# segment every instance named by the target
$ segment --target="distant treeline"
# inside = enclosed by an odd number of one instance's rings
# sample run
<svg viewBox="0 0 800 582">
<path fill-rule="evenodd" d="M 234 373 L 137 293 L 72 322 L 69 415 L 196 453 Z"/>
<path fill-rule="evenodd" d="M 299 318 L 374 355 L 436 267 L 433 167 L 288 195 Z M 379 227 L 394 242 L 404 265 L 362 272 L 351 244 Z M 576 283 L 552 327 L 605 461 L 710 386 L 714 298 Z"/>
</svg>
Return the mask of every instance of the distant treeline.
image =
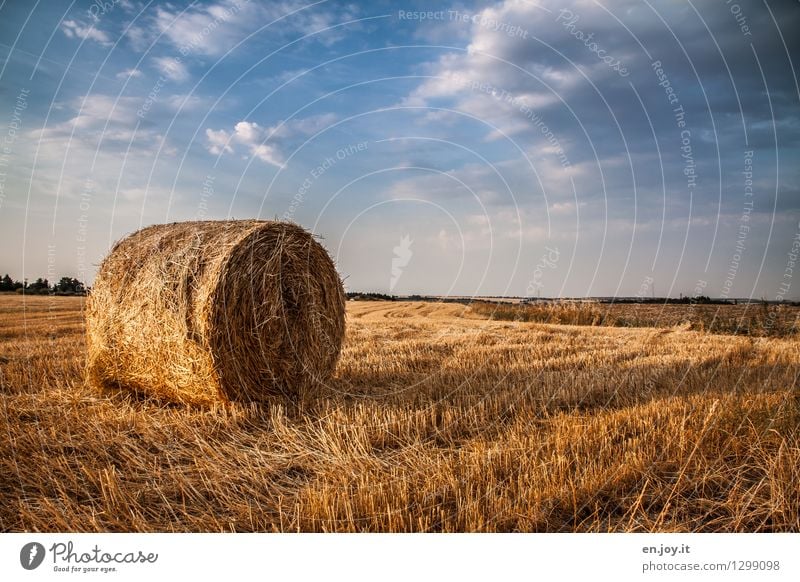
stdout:
<svg viewBox="0 0 800 582">
<path fill-rule="evenodd" d="M 394 295 L 389 295 L 381 293 L 367 292 L 368 293 L 360 292 L 348 292 L 346 294 L 347 298 L 353 300 L 376 301 L 397 301 L 398 297 Z"/>
<path fill-rule="evenodd" d="M 701 304 L 710 305 L 737 304 L 737 299 L 715 299 L 702 295 L 692 297 L 684 296 L 677 298 L 622 298 L 617 298 L 612 301 L 615 303 L 657 304 Z"/>
<path fill-rule="evenodd" d="M 346 294 L 347 298 L 352 300 L 375 301 L 420 301 L 424 300 L 433 301 L 441 301 L 441 298 L 418 295 L 402 296 L 390 295 L 382 293 L 372 292 L 348 292 Z"/>
<path fill-rule="evenodd" d="M 16 292 L 20 294 L 32 294 L 47 295 L 51 294 L 60 295 L 84 295 L 88 292 L 85 284 L 76 278 L 65 277 L 61 277 L 57 283 L 52 284 L 45 278 L 38 278 L 33 282 L 29 283 L 27 279 L 22 282 L 14 280 L 6 273 L 0 280 L 0 292 Z"/>
<path fill-rule="evenodd" d="M 601 302 L 625 303 L 646 304 L 676 304 L 680 305 L 691 304 L 702 304 L 711 305 L 716 304 L 720 305 L 725 304 L 737 304 L 737 300 L 733 299 L 713 299 L 708 296 L 700 295 L 694 297 L 684 296 L 677 298 L 658 298 L 636 297 L 628 297 L 608 299 L 604 298 Z"/>
<path fill-rule="evenodd" d="M 360 301 L 427 301 L 445 303 L 459 303 L 466 304 L 471 302 L 472 300 L 468 298 L 448 298 L 415 294 L 406 296 L 400 296 L 374 292 L 347 292 L 346 295 L 349 300 Z"/>
<path fill-rule="evenodd" d="M 483 302 L 496 302 L 500 300 L 515 299 L 524 304 L 564 303 L 589 301 L 602 304 L 634 304 L 705 305 L 730 305 L 759 303 L 782 304 L 795 306 L 800 305 L 798 301 L 776 301 L 718 298 L 713 298 L 703 295 L 691 297 L 685 295 L 678 298 L 652 297 L 603 297 L 581 298 L 537 298 L 513 296 L 503 297 L 454 297 L 448 298 L 437 296 L 429 296 L 416 294 L 407 296 L 400 296 L 374 292 L 349 292 L 345 294 L 349 300 L 362 301 L 427 301 L 468 304 L 474 301 Z"/>
<path fill-rule="evenodd" d="M 406 296 L 402 296 L 390 295 L 382 293 L 372 292 L 348 292 L 346 295 L 348 299 L 356 300 L 371 301 L 441 301 L 444 299 L 436 297 L 419 295 L 418 294 Z"/>
</svg>

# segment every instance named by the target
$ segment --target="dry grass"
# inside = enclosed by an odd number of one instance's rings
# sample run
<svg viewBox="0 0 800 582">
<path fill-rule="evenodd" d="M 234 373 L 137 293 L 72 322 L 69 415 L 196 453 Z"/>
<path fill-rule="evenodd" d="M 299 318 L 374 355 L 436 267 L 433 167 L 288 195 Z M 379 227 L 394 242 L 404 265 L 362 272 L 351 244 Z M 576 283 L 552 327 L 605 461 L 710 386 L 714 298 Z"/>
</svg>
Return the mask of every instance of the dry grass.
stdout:
<svg viewBox="0 0 800 582">
<path fill-rule="evenodd" d="M 337 363 L 344 335 L 345 297 L 341 281 L 330 257 L 312 235 L 296 224 L 275 221 L 231 220 L 172 223 L 147 227 L 118 242 L 103 262 L 87 302 L 88 379 L 99 388 L 123 388 L 165 400 L 194 404 L 207 404 L 220 401 L 264 401 L 275 395 L 292 398 L 330 377 Z"/>
<path fill-rule="evenodd" d="M 473 304 L 472 311 L 493 320 L 579 325 L 630 327 L 681 327 L 687 330 L 707 331 L 712 333 L 770 337 L 798 336 L 800 332 L 800 307 L 789 305 L 770 305 L 763 303 L 739 304 L 693 304 L 689 305 L 671 304 L 639 304 L 556 301 L 527 304 L 518 304 L 479 302 Z"/>
<path fill-rule="evenodd" d="M 83 386 L 84 351 L 79 298 L 28 298 L 24 314 L 21 297 L 0 297 L 0 500 L 0 527 L 4 530 L 139 531 L 800 531 L 800 362 L 797 339 L 711 335 L 679 329 L 587 327 L 492 321 L 458 305 L 349 302 L 347 335 L 339 367 L 323 398 L 301 400 L 290 407 L 235 404 L 209 409 L 162 405 L 122 394 L 106 397 Z"/>
</svg>

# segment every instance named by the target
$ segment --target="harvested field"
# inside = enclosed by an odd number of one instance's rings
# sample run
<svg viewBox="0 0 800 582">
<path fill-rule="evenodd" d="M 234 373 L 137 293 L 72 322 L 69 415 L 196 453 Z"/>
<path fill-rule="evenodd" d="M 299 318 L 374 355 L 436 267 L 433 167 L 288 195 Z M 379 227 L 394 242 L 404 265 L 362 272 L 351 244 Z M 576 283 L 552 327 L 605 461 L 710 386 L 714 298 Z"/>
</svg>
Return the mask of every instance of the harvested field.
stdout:
<svg viewBox="0 0 800 582">
<path fill-rule="evenodd" d="M 762 303 L 718 304 L 650 304 L 553 301 L 529 304 L 518 304 L 478 302 L 473 305 L 473 311 L 491 319 L 513 321 L 583 325 L 626 327 L 680 327 L 691 330 L 725 334 L 782 337 L 800 335 L 800 307 L 788 304 L 780 305 Z"/>
<path fill-rule="evenodd" d="M 600 327 L 489 320 L 477 310 L 459 305 L 404 302 L 349 302 L 345 345 L 333 379 L 320 395 L 288 405 L 166 406 L 125 393 L 106 395 L 84 385 L 85 349 L 81 298 L 0 296 L 0 493 L 0 528 L 9 531 L 800 531 L 800 342 L 794 337 L 719 335 L 676 327 Z"/>
</svg>

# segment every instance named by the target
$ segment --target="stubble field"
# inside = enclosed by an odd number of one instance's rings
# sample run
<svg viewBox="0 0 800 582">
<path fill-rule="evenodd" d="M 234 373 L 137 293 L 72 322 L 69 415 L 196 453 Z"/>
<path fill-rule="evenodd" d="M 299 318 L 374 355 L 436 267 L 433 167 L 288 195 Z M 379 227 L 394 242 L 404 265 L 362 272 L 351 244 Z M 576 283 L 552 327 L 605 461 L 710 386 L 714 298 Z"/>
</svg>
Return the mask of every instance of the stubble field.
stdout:
<svg viewBox="0 0 800 582">
<path fill-rule="evenodd" d="M 346 343 L 334 379 L 313 398 L 259 407 L 237 404 L 205 410 L 138 399 L 126 394 L 99 393 L 83 386 L 85 347 L 82 298 L 0 296 L 0 530 L 58 531 L 800 531 L 800 342 L 797 338 L 715 334 L 675 327 L 597 327 L 488 319 L 484 309 L 453 304 L 349 302 Z"/>
</svg>

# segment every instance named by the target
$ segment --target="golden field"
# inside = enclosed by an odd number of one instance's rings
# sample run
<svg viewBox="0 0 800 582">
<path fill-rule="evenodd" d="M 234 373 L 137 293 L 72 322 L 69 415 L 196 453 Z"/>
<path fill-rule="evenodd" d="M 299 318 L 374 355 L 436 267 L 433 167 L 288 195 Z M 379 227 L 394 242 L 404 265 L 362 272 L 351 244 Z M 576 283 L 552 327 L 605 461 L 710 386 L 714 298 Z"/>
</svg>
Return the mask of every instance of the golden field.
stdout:
<svg viewBox="0 0 800 582">
<path fill-rule="evenodd" d="M 84 385 L 85 347 L 82 298 L 0 296 L 0 530 L 16 531 L 800 531 L 800 342 L 796 336 L 718 335 L 678 325 L 670 327 L 605 327 L 493 320 L 481 308 L 435 303 L 349 302 L 345 346 L 335 376 L 314 398 L 259 407 L 237 404 L 205 410 L 92 391 Z"/>
</svg>

